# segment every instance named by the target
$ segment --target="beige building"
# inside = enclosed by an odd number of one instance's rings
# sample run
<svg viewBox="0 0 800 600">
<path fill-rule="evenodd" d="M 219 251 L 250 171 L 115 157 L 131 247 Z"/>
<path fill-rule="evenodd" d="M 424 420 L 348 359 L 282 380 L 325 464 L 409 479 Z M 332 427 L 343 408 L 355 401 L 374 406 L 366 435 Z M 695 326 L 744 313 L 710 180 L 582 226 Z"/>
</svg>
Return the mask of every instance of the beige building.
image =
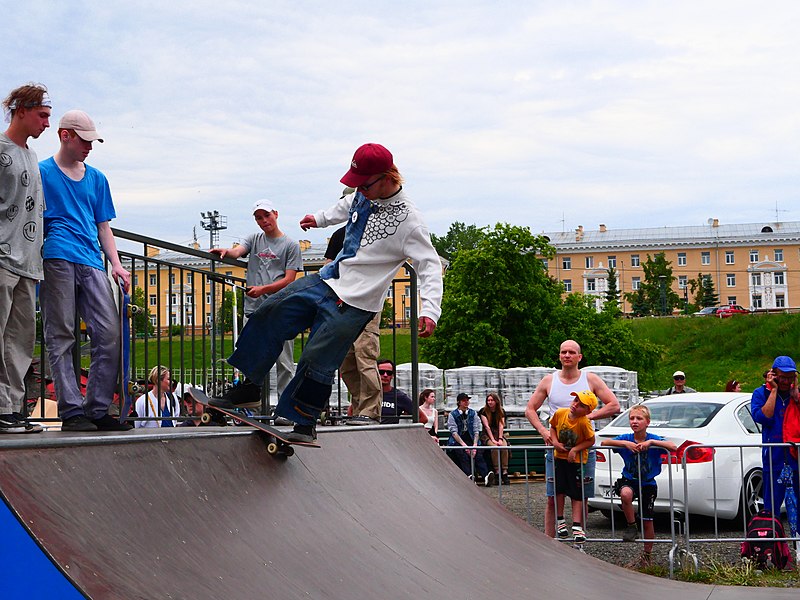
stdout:
<svg viewBox="0 0 800 600">
<path fill-rule="evenodd" d="M 545 233 L 558 254 L 546 263 L 549 274 L 563 283 L 567 293 L 580 292 L 597 298 L 598 307 L 602 305 L 607 287 L 607 268 L 616 268 L 623 312 L 629 312 L 631 308 L 623 294 L 636 290 L 644 278 L 642 266 L 648 258 L 662 252 L 670 263 L 675 280 L 673 290 L 683 299 L 688 280 L 697 278 L 698 273 L 711 276 L 721 304 L 736 304 L 753 309 L 780 309 L 800 306 L 800 222 L 757 223 L 725 225 L 714 219 L 706 226 L 693 226 L 613 230 L 601 224 L 597 230 L 585 230 L 582 225 L 570 232 Z"/>
</svg>

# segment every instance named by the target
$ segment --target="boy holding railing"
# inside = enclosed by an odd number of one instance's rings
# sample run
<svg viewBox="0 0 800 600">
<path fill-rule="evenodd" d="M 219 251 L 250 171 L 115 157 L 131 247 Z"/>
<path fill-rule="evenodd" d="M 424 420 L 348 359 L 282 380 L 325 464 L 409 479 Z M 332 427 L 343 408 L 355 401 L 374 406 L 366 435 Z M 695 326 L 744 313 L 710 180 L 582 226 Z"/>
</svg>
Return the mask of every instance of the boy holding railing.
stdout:
<svg viewBox="0 0 800 600">
<path fill-rule="evenodd" d="M 637 538 L 637 522 L 633 507 L 633 500 L 639 499 L 640 515 L 643 523 L 644 539 L 651 540 L 655 538 L 653 521 L 655 500 L 657 496 L 657 485 L 655 479 L 661 471 L 661 460 L 665 450 L 672 452 L 677 451 L 677 446 L 658 435 L 647 432 L 650 421 L 650 412 L 647 406 L 640 404 L 631 408 L 629 412 L 629 421 L 632 433 L 623 434 L 611 440 L 604 440 L 601 445 L 613 447 L 624 461 L 622 477 L 615 482 L 614 491 L 621 498 L 622 510 L 628 524 L 622 534 L 623 541 L 632 542 Z M 634 568 L 651 566 L 652 542 L 645 542 L 641 557 L 627 566 Z"/>
</svg>

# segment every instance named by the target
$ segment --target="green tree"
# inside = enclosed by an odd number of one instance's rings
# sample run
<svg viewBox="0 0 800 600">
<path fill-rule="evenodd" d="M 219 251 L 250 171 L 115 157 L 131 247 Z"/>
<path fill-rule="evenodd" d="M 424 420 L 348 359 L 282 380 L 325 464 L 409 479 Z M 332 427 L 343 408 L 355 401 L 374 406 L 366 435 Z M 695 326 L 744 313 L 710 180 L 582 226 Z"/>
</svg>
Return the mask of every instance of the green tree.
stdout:
<svg viewBox="0 0 800 600">
<path fill-rule="evenodd" d="M 394 313 L 393 306 L 387 299 L 384 303 L 381 315 L 379 327 L 381 328 L 385 328 L 392 324 L 393 318 Z"/>
<path fill-rule="evenodd" d="M 607 312 L 615 316 L 621 315 L 621 310 L 619 304 L 619 291 L 617 285 L 617 277 L 616 268 L 610 267 L 607 271 L 607 288 L 605 294 L 605 299 L 603 307 L 603 311 Z"/>
<path fill-rule="evenodd" d="M 626 299 L 633 305 L 642 300 L 646 306 L 646 314 L 671 314 L 674 308 L 682 302 L 676 292 L 671 289 L 675 278 L 672 271 L 671 262 L 666 260 L 665 253 L 656 253 L 652 258 L 648 253 L 647 259 L 642 265 L 645 280 L 640 283 L 641 298 L 636 292 L 626 294 Z"/>
<path fill-rule="evenodd" d="M 715 306 L 719 305 L 719 296 L 716 292 L 712 276 L 709 274 L 705 274 L 702 279 L 702 307 Z"/>
<path fill-rule="evenodd" d="M 224 291 L 221 305 L 217 311 L 216 326 L 219 332 L 229 332 L 233 330 L 233 293 L 237 293 L 237 318 L 240 331 L 243 325 L 243 311 L 244 299 L 243 290 L 234 287 L 233 291 L 229 290 Z"/>
<path fill-rule="evenodd" d="M 135 287 L 131 299 L 131 303 L 138 306 L 140 308 L 132 318 L 133 335 L 145 335 L 145 331 L 148 336 L 153 336 L 155 330 L 150 320 L 150 311 L 147 305 L 144 290 L 139 287 Z"/>
<path fill-rule="evenodd" d="M 551 333 L 547 325 L 560 302 L 561 285 L 549 278 L 540 257 L 553 257 L 553 249 L 544 237 L 533 235 L 528 228 L 499 224 L 486 232 L 473 249 L 462 248 L 456 254 L 446 274 L 441 316 L 434 337 L 423 340 L 421 347 L 423 358 L 444 369 L 470 365 L 483 365 L 501 368 L 517 365 L 531 365 L 552 353 Z"/>
<path fill-rule="evenodd" d="M 634 316 L 648 316 L 651 314 L 649 305 L 644 294 L 644 290 L 640 287 L 636 291 L 625 294 L 626 298 L 631 304 L 631 310 Z"/>
<path fill-rule="evenodd" d="M 452 261 L 459 250 L 464 249 L 475 249 L 478 245 L 485 235 L 485 228 L 478 228 L 474 225 L 467 226 L 463 223 L 457 221 L 452 223 L 446 235 L 441 237 L 431 234 L 431 241 L 438 254 L 449 261 Z"/>
</svg>

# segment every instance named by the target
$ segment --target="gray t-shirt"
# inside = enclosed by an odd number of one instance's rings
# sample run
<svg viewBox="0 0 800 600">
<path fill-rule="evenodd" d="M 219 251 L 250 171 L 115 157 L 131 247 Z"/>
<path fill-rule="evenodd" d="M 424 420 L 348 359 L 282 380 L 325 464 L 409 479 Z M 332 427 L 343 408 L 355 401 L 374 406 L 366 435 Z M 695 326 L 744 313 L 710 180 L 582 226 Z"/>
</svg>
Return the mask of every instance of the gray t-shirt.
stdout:
<svg viewBox="0 0 800 600">
<path fill-rule="evenodd" d="M 252 234 L 243 240 L 242 245 L 247 250 L 248 262 L 246 278 L 248 286 L 266 285 L 282 278 L 287 270 L 302 271 L 302 257 L 299 243 L 284 235 L 277 238 L 268 238 L 264 232 Z M 250 316 L 268 296 L 264 295 L 257 298 L 252 298 L 245 296 L 244 314 Z"/>
<path fill-rule="evenodd" d="M 45 206 L 40 173 L 36 153 L 30 149 L 20 147 L 7 137 L 4 133 L 0 133 L 0 266 L 20 276 L 39 280 L 43 279 L 42 260 L 43 229 L 42 218 Z"/>
</svg>

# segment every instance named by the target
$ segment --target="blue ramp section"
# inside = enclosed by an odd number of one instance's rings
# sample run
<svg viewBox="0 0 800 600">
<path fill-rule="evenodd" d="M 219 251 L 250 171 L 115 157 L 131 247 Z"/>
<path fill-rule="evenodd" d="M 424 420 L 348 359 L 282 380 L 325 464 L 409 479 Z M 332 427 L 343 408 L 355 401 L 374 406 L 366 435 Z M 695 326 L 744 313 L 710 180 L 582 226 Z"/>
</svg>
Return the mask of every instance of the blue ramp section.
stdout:
<svg viewBox="0 0 800 600">
<path fill-rule="evenodd" d="M 2 588 L 2 599 L 7 600 L 51 600 L 56 598 L 60 600 L 84 600 L 85 596 L 79 592 L 75 588 L 36 543 L 10 510 L 5 502 L 0 500 L 0 564 L 5 565 L 6 575 L 3 579 Z"/>
</svg>

